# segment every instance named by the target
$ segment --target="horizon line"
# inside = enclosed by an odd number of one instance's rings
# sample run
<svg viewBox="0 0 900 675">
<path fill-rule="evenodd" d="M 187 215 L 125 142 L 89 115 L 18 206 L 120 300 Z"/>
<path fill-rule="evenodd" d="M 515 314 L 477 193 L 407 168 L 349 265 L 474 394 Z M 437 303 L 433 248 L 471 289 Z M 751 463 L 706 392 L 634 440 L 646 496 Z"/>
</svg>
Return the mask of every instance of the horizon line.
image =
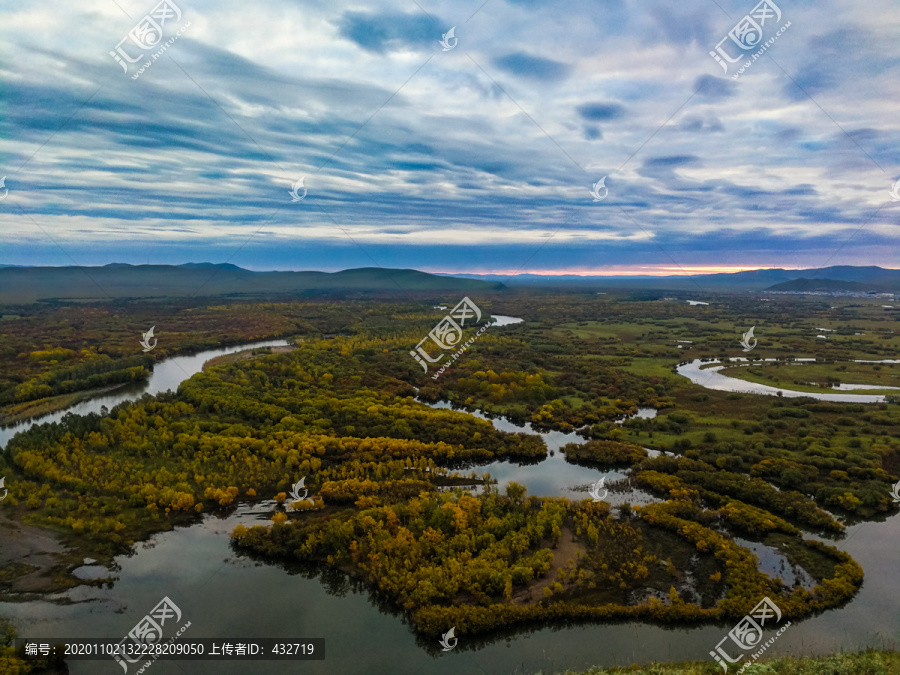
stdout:
<svg viewBox="0 0 900 675">
<path fill-rule="evenodd" d="M 135 267 L 160 266 L 209 265 L 211 266 L 229 265 L 252 272 L 266 273 L 279 272 L 317 272 L 329 274 L 358 269 L 412 270 L 430 274 L 453 276 L 464 275 L 472 275 L 485 276 L 489 275 L 513 277 L 526 275 L 551 277 L 574 276 L 586 278 L 597 277 L 637 276 L 650 277 L 687 277 L 712 274 L 734 274 L 739 272 L 776 270 L 797 271 L 825 269 L 821 267 L 720 266 L 616 265 L 593 268 L 526 270 L 504 270 L 452 271 L 423 268 L 370 266 L 366 267 L 349 267 L 337 269 L 256 269 L 249 267 L 242 267 L 233 263 L 215 263 L 205 262 L 165 263 L 127 263 L 115 262 L 93 265 L 20 265 L 0 262 L 0 268 L 98 268 L 116 265 Z M 882 269 L 900 271 L 900 268 L 893 268 L 876 265 L 841 265 L 837 267 L 878 267 Z"/>
</svg>

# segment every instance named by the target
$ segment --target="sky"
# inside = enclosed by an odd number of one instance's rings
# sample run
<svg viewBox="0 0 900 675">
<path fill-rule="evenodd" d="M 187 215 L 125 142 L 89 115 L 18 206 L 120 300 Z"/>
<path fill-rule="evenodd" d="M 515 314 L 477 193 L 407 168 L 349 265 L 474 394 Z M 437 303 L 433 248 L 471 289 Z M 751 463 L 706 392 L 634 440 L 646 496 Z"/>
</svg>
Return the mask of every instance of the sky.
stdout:
<svg viewBox="0 0 900 675">
<path fill-rule="evenodd" d="M 51 265 L 230 263 L 254 270 L 333 270 L 375 266 L 447 273 L 547 274 L 674 274 L 776 267 L 796 268 L 847 265 L 899 266 L 900 176 L 900 5 L 895 0 L 746 2 L 742 0 L 407 0 L 367 2 L 276 0 L 256 4 L 231 0 L 71 0 L 65 3 L 18 3 L 2 0 L 0 78 L 0 264 Z"/>
</svg>

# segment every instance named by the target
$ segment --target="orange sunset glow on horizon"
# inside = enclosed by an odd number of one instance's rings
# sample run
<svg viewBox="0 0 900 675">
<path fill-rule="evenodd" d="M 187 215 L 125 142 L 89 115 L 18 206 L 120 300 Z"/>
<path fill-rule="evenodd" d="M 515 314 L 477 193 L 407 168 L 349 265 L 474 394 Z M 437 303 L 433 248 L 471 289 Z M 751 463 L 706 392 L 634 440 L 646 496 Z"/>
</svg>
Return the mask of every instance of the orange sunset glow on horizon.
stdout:
<svg viewBox="0 0 900 675">
<path fill-rule="evenodd" d="M 594 268 L 579 267 L 566 269 L 551 269 L 543 270 L 527 269 L 473 270 L 455 271 L 428 269 L 422 270 L 434 273 L 445 274 L 478 274 L 513 275 L 527 274 L 539 276 L 560 276 L 573 275 L 589 277 L 596 276 L 683 276 L 724 273 L 733 273 L 747 271 L 770 269 L 777 269 L 770 267 L 740 266 L 685 266 L 663 265 L 613 265 Z M 781 269 L 803 269 L 786 267 Z"/>
</svg>

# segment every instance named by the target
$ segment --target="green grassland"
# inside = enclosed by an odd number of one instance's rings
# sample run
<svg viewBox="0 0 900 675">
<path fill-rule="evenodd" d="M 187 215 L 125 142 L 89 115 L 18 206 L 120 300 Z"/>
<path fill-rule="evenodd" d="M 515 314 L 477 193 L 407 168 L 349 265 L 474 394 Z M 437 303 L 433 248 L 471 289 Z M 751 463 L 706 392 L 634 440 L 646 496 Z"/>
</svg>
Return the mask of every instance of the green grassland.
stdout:
<svg viewBox="0 0 900 675">
<path fill-rule="evenodd" d="M 834 392 L 830 385 L 843 383 L 852 384 L 882 385 L 888 387 L 900 387 L 900 364 L 870 364 L 849 361 L 829 363 L 755 363 L 748 367 L 733 367 L 722 369 L 722 374 L 744 380 L 777 387 L 785 387 L 793 390 L 825 393 Z M 857 393 L 875 393 L 892 394 L 890 389 L 880 390 L 874 387 L 871 389 L 861 390 Z"/>
</svg>

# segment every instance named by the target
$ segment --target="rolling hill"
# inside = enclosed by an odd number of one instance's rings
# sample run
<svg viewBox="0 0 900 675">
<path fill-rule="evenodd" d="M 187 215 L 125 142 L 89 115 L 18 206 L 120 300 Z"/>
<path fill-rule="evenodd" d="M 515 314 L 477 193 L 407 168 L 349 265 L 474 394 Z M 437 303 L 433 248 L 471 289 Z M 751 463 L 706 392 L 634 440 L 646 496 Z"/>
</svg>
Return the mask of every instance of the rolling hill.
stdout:
<svg viewBox="0 0 900 675">
<path fill-rule="evenodd" d="M 504 285 L 497 282 L 438 276 L 410 269 L 359 268 L 332 273 L 313 271 L 296 272 L 292 271 L 253 272 L 230 264 L 192 263 L 181 265 L 133 265 L 115 263 L 101 267 L 0 267 L 0 303 L 25 304 L 47 299 L 70 300 L 95 300 L 128 298 L 215 296 L 248 297 L 277 294 L 365 293 L 369 292 L 398 293 L 442 291 L 459 293 L 502 290 Z"/>
</svg>

